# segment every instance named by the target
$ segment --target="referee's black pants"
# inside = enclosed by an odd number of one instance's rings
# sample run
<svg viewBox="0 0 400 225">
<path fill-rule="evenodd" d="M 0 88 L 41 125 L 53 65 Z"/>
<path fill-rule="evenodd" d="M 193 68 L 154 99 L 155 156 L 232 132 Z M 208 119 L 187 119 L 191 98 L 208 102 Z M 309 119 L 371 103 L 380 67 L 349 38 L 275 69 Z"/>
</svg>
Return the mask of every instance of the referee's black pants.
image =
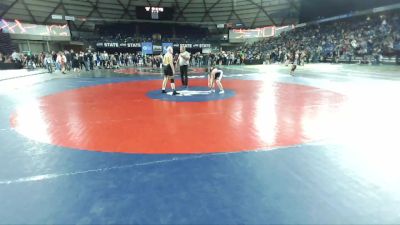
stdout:
<svg viewBox="0 0 400 225">
<path fill-rule="evenodd" d="M 182 65 L 180 66 L 180 70 L 181 76 L 182 86 L 188 86 L 188 65 Z"/>
</svg>

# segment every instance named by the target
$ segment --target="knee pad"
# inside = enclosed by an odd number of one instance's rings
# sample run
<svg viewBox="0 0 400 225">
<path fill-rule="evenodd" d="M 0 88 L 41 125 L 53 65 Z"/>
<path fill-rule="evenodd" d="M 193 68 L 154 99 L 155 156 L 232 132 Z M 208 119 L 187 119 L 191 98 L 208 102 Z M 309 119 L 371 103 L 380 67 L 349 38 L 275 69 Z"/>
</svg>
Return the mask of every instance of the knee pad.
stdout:
<svg viewBox="0 0 400 225">
<path fill-rule="evenodd" d="M 170 80 L 171 83 L 175 83 L 175 81 L 173 78 L 171 79 Z"/>
</svg>

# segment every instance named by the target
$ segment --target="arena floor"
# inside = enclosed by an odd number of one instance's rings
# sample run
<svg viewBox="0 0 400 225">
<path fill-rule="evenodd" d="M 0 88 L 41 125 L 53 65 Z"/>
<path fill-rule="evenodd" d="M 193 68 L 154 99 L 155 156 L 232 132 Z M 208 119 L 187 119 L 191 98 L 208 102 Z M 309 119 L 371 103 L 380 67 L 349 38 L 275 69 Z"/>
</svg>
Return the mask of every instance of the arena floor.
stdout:
<svg viewBox="0 0 400 225">
<path fill-rule="evenodd" d="M 188 90 L 183 90 L 179 96 L 160 94 L 161 76 L 157 70 L 128 68 L 112 71 L 103 70 L 78 74 L 57 75 L 41 74 L 7 79 L 0 82 L 0 224 L 328 224 L 400 224 L 400 104 L 400 67 L 316 64 L 298 68 L 294 77 L 290 76 L 288 68 L 280 65 L 262 66 L 234 66 L 224 69 L 223 84 L 226 90 L 225 94 L 209 93 L 203 69 L 191 69 Z"/>
</svg>

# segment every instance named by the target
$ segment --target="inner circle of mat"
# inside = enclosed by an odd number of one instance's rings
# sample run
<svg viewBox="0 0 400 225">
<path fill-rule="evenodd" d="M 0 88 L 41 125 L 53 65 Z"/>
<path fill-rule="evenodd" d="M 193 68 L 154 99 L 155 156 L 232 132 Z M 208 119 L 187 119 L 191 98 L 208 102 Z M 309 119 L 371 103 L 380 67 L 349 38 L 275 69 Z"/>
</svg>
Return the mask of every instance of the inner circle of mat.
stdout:
<svg viewBox="0 0 400 225">
<path fill-rule="evenodd" d="M 233 90 L 225 88 L 224 93 L 219 93 L 218 87 L 213 93 L 207 86 L 194 86 L 194 87 L 179 89 L 177 95 L 173 95 L 172 90 L 168 90 L 166 94 L 161 93 L 160 89 L 153 90 L 147 93 L 147 95 L 149 98 L 161 100 L 165 101 L 186 102 L 203 102 L 221 100 L 234 97 L 235 93 Z"/>
</svg>

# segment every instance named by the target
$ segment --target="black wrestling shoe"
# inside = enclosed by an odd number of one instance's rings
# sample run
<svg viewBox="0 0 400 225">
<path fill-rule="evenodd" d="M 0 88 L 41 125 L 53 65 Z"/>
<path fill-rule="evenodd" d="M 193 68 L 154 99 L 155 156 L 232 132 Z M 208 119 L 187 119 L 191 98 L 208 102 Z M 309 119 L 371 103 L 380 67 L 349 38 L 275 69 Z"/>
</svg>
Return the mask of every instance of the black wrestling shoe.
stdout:
<svg viewBox="0 0 400 225">
<path fill-rule="evenodd" d="M 165 94 L 168 93 L 164 90 L 163 89 L 161 93 L 163 94 Z"/>
<path fill-rule="evenodd" d="M 173 95 L 178 95 L 179 94 L 178 91 L 177 93 L 175 89 L 173 92 Z"/>
</svg>

